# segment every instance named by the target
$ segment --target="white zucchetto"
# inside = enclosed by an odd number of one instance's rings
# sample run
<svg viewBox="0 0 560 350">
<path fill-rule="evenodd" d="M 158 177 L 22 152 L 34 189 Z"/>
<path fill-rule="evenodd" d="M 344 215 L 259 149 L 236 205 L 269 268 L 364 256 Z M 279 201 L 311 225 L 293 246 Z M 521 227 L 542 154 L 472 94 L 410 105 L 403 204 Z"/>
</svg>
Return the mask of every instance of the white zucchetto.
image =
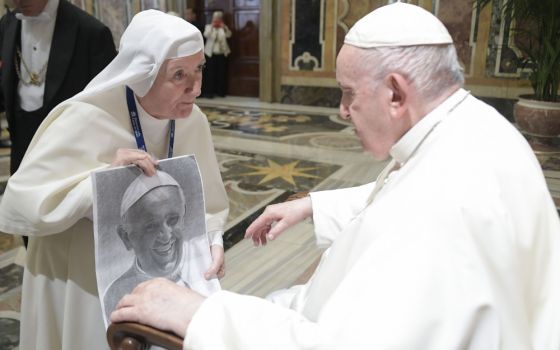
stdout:
<svg viewBox="0 0 560 350">
<path fill-rule="evenodd" d="M 141 198 L 146 194 L 157 187 L 166 186 L 173 186 L 178 188 L 183 205 L 184 207 L 185 201 L 184 196 L 180 186 L 172 176 L 165 172 L 157 170 L 155 175 L 151 176 L 148 176 L 142 173 L 130 183 L 123 195 L 121 203 L 121 217 Z"/>
<path fill-rule="evenodd" d="M 385 47 L 449 44 L 453 43 L 451 36 L 441 21 L 431 13 L 418 6 L 405 3 L 399 2 L 381 7 L 373 11 L 358 21 L 349 31 L 345 37 L 345 44 L 362 48 Z"/>
</svg>

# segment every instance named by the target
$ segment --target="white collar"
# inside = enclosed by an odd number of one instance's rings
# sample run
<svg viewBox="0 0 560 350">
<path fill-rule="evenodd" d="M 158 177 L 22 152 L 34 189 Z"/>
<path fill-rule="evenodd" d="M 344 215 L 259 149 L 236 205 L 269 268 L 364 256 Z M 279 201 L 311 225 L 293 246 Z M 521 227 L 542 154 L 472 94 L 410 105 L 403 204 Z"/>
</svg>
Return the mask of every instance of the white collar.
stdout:
<svg viewBox="0 0 560 350">
<path fill-rule="evenodd" d="M 391 149 L 389 153 L 399 164 L 401 166 L 412 156 L 415 151 L 427 137 L 434 128 L 468 96 L 470 92 L 460 88 L 433 110 L 424 117 L 406 133 L 401 138 Z"/>
<path fill-rule="evenodd" d="M 19 20 L 42 21 L 50 21 L 56 19 L 56 15 L 58 8 L 59 0 L 48 0 L 48 1 L 43 10 L 39 15 L 35 16 L 26 16 L 19 12 L 14 15 Z"/>
</svg>

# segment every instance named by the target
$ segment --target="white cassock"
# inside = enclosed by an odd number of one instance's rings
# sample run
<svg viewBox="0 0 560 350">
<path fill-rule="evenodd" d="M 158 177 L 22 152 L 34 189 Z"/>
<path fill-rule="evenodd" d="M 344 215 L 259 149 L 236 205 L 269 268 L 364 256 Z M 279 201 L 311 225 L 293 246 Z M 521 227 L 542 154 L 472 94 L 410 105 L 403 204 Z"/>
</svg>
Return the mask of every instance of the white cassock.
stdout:
<svg viewBox="0 0 560 350">
<path fill-rule="evenodd" d="M 137 148 L 132 130 L 126 102 L 124 85 L 94 96 L 63 103 L 50 113 L 37 132 L 17 173 L 10 178 L 0 208 L 0 232 L 30 235 L 23 285 L 21 317 L 21 328 L 24 334 L 19 349 L 64 350 L 108 348 L 97 290 L 94 259 L 93 225 L 90 219 L 92 208 L 92 187 L 89 174 L 93 171 L 108 167 L 113 159 L 118 148 Z M 209 235 L 221 234 L 227 217 L 228 203 L 215 156 L 207 119 L 196 105 L 188 118 L 176 120 L 174 156 L 194 154 L 199 165 L 203 182 Z M 167 157 L 169 120 L 158 120 L 147 115 L 137 102 L 142 128 L 148 151 L 161 159 Z"/>
<path fill-rule="evenodd" d="M 366 203 L 375 184 L 348 189 L 311 193 L 317 242 L 331 244 L 314 275 L 306 285 L 292 288 L 283 294 L 284 306 L 262 299 L 221 291 L 208 298 L 194 315 L 185 340 L 184 349 L 209 350 L 231 349 L 250 350 L 273 349 L 476 349 L 539 350 L 560 348 L 560 222 L 539 165 L 527 143 L 508 121 L 491 108 L 460 89 L 412 128 L 391 150 L 391 154 L 402 166 L 391 174 L 370 205 Z"/>
</svg>

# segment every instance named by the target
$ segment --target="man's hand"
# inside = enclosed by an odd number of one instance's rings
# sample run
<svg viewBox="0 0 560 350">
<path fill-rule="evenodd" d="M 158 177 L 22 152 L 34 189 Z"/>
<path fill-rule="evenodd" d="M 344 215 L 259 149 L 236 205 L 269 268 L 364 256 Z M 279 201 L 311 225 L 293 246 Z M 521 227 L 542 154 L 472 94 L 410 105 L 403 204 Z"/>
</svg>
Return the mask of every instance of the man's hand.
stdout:
<svg viewBox="0 0 560 350">
<path fill-rule="evenodd" d="M 112 167 L 119 166 L 123 166 L 133 164 L 141 168 L 144 173 L 148 176 L 153 176 L 156 172 L 156 168 L 158 161 L 151 156 L 151 155 L 144 151 L 136 149 L 129 149 L 119 148 L 111 164 Z"/>
<path fill-rule="evenodd" d="M 194 314 L 205 299 L 203 296 L 187 288 L 179 286 L 169 280 L 162 278 L 157 278 L 140 284 L 134 289 L 132 293 L 124 296 L 117 305 L 116 310 L 112 313 L 110 318 L 112 322 L 123 322 L 130 321 L 145 324 L 163 330 L 172 332 L 183 338 L 185 337 L 187 328 Z"/>
<path fill-rule="evenodd" d="M 265 210 L 247 229 L 245 234 L 245 238 L 251 238 L 256 246 L 266 244 L 268 240 L 273 240 L 288 228 L 304 220 L 312 215 L 312 205 L 310 196 L 295 200 L 267 206 Z"/>
<path fill-rule="evenodd" d="M 225 267 L 224 248 L 219 245 L 212 245 L 211 247 L 212 263 L 210 268 L 205 272 L 204 276 L 208 280 L 216 276 L 220 279 L 224 277 L 225 273 Z"/>
</svg>

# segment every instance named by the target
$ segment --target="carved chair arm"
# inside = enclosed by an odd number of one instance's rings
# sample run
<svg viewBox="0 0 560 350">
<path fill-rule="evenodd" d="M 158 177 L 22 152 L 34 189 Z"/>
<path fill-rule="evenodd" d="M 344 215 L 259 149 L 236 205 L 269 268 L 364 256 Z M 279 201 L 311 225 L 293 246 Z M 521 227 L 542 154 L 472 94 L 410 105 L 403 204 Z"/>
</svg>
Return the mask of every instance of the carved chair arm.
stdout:
<svg viewBox="0 0 560 350">
<path fill-rule="evenodd" d="M 107 330 L 107 340 L 110 346 L 111 350 L 147 350 L 152 344 L 170 350 L 182 350 L 183 340 L 178 336 L 172 333 L 162 331 L 152 327 L 137 323 L 128 322 L 122 323 L 112 323 Z"/>
</svg>

